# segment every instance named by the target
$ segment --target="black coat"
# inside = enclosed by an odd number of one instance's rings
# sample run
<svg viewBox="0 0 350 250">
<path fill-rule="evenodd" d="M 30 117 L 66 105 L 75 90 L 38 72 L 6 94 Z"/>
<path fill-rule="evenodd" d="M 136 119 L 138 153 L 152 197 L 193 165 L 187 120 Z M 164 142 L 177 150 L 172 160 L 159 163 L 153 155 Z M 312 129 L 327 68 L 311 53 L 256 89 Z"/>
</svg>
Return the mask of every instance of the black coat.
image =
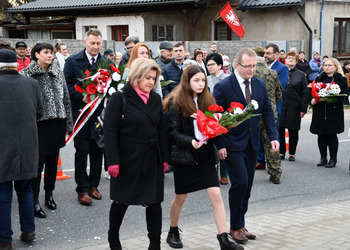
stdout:
<svg viewBox="0 0 350 250">
<path fill-rule="evenodd" d="M 172 144 L 172 149 L 170 162 L 175 165 L 189 165 L 193 166 L 198 165 L 198 150 L 194 149 L 192 143 L 193 138 L 196 140 L 194 133 L 193 118 L 185 118 L 175 111 L 171 104 L 167 118 L 167 126 L 168 134 Z M 208 160 L 214 165 L 218 163 L 218 153 L 217 149 L 214 144 L 215 139 L 211 139 L 207 141 L 207 142 L 211 149 L 212 154 L 208 155 Z"/>
<path fill-rule="evenodd" d="M 308 61 L 306 60 L 305 59 L 303 63 L 301 60 L 298 60 L 297 65 L 296 63 L 296 68 L 300 70 L 306 74 L 307 76 L 311 71 L 311 69 Z"/>
<path fill-rule="evenodd" d="M 300 125 L 301 121 L 300 112 L 306 113 L 307 111 L 308 92 L 307 87 L 307 81 L 304 73 L 294 67 L 294 68 L 289 71 L 289 76 L 287 84 L 285 89 L 283 92 L 283 96 L 282 113 L 280 119 L 279 128 L 286 128 L 292 130 L 300 130 Z"/>
<path fill-rule="evenodd" d="M 2 119 L 0 123 L 0 150 L 1 154 L 0 159 L 0 183 L 10 181 L 31 179 L 37 177 L 38 165 L 39 147 L 37 127 L 37 121 L 43 116 L 42 99 L 38 83 L 33 79 L 29 77 L 21 75 L 15 70 L 2 70 L 0 73 L 0 86 L 2 95 L 0 101 L 0 116 Z"/>
<path fill-rule="evenodd" d="M 120 164 L 120 175 L 116 178 L 111 177 L 110 198 L 113 200 L 124 204 L 137 205 L 158 203 L 163 201 L 164 191 L 164 183 L 163 162 L 167 162 L 167 154 L 166 133 L 163 121 L 163 110 L 161 100 L 159 95 L 151 91 L 147 105 L 143 102 L 131 85 L 128 82 L 123 89 L 126 97 L 126 105 L 124 115 L 124 119 L 121 119 L 122 107 L 122 95 L 119 91 L 113 94 L 107 106 L 104 122 L 105 153 L 108 166 L 113 165 Z"/>
<path fill-rule="evenodd" d="M 347 99 L 346 95 L 341 97 L 337 97 L 337 101 L 332 103 L 320 102 L 312 106 L 313 110 L 312 116 L 312 120 L 310 128 L 310 132 L 314 134 L 325 135 L 335 134 L 344 132 L 344 117 L 343 100 Z M 315 81 L 318 82 L 330 83 L 333 80 L 340 86 L 341 90 L 341 94 L 348 94 L 347 79 L 339 73 L 334 73 L 333 77 L 329 77 L 324 71 L 316 77 Z M 311 90 L 309 100 L 312 101 Z"/>
</svg>

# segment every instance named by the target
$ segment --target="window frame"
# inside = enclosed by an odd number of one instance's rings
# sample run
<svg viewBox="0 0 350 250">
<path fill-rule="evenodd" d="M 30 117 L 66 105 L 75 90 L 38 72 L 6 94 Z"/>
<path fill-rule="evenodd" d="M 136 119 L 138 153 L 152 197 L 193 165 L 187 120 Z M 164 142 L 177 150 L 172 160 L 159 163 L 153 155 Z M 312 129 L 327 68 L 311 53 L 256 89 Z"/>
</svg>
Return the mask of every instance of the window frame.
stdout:
<svg viewBox="0 0 350 250">
<path fill-rule="evenodd" d="M 336 22 L 339 22 L 339 26 L 338 42 L 337 47 L 338 45 L 337 52 L 333 52 L 334 50 L 334 42 L 333 40 L 332 57 L 344 59 L 350 58 L 350 53 L 342 52 L 343 48 L 342 49 L 343 35 L 343 22 L 349 22 L 349 26 L 350 24 L 350 18 L 334 18 L 333 28 L 333 30 L 335 26 L 334 26 Z M 332 35 L 335 36 L 335 34 Z M 334 36 L 333 39 L 334 41 Z"/>
</svg>

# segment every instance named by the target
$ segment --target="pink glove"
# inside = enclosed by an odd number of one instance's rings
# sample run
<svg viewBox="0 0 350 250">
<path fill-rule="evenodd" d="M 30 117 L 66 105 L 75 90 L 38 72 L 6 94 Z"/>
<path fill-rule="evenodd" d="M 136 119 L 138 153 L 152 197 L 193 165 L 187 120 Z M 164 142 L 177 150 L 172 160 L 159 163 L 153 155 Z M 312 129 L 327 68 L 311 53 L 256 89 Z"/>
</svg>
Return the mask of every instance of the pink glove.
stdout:
<svg viewBox="0 0 350 250">
<path fill-rule="evenodd" d="M 121 165 L 117 164 L 119 165 L 112 165 L 108 166 L 108 174 L 114 177 L 115 179 L 119 174 L 119 166 Z"/>
<path fill-rule="evenodd" d="M 168 162 L 164 162 L 163 165 L 163 169 L 164 173 L 165 173 L 168 167 Z"/>
</svg>

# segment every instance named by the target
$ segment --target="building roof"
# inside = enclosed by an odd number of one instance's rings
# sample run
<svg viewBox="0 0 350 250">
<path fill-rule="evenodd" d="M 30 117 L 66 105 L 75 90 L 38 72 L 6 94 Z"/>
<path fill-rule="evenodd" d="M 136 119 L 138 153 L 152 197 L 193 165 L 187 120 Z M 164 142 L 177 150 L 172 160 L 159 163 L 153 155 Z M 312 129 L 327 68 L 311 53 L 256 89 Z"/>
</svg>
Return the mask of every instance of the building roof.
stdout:
<svg viewBox="0 0 350 250">
<path fill-rule="evenodd" d="M 254 9 L 276 8 L 279 7 L 293 7 L 300 6 L 304 5 L 304 4 L 306 0 L 243 0 L 240 4 L 239 10 Z"/>
<path fill-rule="evenodd" d="M 156 5 L 181 4 L 186 3 L 196 3 L 200 0 L 62 0 L 58 1 L 48 0 L 38 0 L 33 2 L 10 8 L 9 8 L 7 12 L 20 13 L 32 12 L 45 11 L 53 11 L 74 10 L 78 10 L 96 8 L 105 8 L 128 7 Z"/>
</svg>

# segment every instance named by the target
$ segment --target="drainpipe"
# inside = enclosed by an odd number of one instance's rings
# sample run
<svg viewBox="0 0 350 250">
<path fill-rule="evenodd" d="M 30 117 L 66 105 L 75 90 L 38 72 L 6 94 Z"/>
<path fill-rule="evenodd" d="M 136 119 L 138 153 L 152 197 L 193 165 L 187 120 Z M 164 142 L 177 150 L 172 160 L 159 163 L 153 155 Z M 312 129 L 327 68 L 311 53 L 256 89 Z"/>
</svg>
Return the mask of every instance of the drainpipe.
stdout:
<svg viewBox="0 0 350 250">
<path fill-rule="evenodd" d="M 320 49 L 319 54 L 321 58 L 322 49 L 321 51 L 322 47 L 322 20 L 323 12 L 324 4 L 324 0 L 322 1 L 322 5 L 320 13 Z"/>
<path fill-rule="evenodd" d="M 312 58 L 312 31 L 311 29 L 305 20 L 300 11 L 300 5 L 298 5 L 297 10 L 297 12 L 300 18 L 308 30 L 309 32 L 309 62 Z"/>
</svg>

